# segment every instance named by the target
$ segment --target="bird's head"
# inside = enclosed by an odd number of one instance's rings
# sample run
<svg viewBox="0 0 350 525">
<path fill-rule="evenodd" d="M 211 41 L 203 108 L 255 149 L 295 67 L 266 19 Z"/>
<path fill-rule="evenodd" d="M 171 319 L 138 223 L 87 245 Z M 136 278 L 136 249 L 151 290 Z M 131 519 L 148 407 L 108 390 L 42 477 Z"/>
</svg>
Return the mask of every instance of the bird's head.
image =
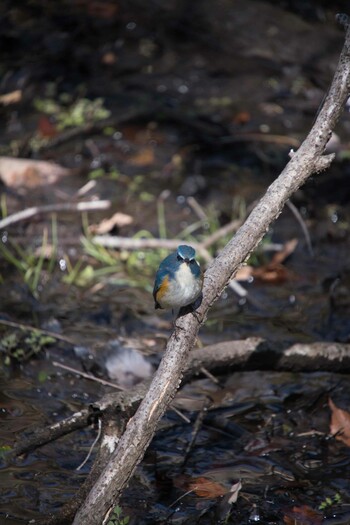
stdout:
<svg viewBox="0 0 350 525">
<path fill-rule="evenodd" d="M 196 253 L 194 249 L 191 247 L 187 245 L 179 245 L 177 249 L 177 260 L 181 263 L 185 262 L 185 263 L 189 264 L 195 262 L 195 257 Z"/>
</svg>

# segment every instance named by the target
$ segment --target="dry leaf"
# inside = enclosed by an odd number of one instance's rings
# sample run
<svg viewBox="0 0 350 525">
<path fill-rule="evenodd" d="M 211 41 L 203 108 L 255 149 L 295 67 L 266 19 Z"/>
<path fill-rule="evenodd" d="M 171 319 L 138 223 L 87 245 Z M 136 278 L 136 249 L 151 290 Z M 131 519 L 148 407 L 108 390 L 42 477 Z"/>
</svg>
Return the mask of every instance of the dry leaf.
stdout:
<svg viewBox="0 0 350 525">
<path fill-rule="evenodd" d="M 299 507 L 293 507 L 291 511 L 290 511 L 284 516 L 283 520 L 286 525 L 321 525 L 323 519 L 323 515 L 310 507 L 306 505 L 303 505 Z"/>
<path fill-rule="evenodd" d="M 269 264 L 262 266 L 258 268 L 253 268 L 252 274 L 254 278 L 258 279 L 261 281 L 272 284 L 277 284 L 285 282 L 291 278 L 291 274 L 283 264 L 270 263 Z"/>
<path fill-rule="evenodd" d="M 152 147 L 143 147 L 134 155 L 130 158 L 128 162 L 132 165 L 135 166 L 148 166 L 154 164 L 155 160 L 155 158 L 154 151 Z"/>
<path fill-rule="evenodd" d="M 26 159 L 18 159 L 10 157 L 0 157 L 0 178 L 6 186 L 17 189 L 23 188 L 24 189 L 31 188 L 54 183 L 60 178 L 69 174 L 70 172 L 68 169 L 64 168 L 57 164 L 45 161 L 41 161 Z"/>
<path fill-rule="evenodd" d="M 253 277 L 267 283 L 274 284 L 279 284 L 292 279 L 292 273 L 282 264 L 288 256 L 293 253 L 298 243 L 298 239 L 292 239 L 285 243 L 282 250 L 276 252 L 269 263 L 256 268 L 249 265 L 245 265 L 239 269 L 235 276 L 237 280 L 245 281 Z"/>
<path fill-rule="evenodd" d="M 116 19 L 120 9 L 118 1 L 112 0 L 73 0 L 73 4 L 79 9 L 83 11 L 88 14 L 88 16 L 99 19 L 111 20 Z"/>
<path fill-rule="evenodd" d="M 46 260 L 49 260 L 56 255 L 56 248 L 54 245 L 48 244 L 44 246 L 39 246 L 35 251 L 34 253 L 36 257 L 42 257 Z"/>
<path fill-rule="evenodd" d="M 0 98 L 0 104 L 2 104 L 6 106 L 12 104 L 20 102 L 22 98 L 22 91 L 20 90 L 15 90 L 15 91 L 1 95 Z"/>
<path fill-rule="evenodd" d="M 225 495 L 228 491 L 226 487 L 216 482 L 209 479 L 203 477 L 199 477 L 189 483 L 189 489 L 194 491 L 197 496 L 210 499 Z"/>
<path fill-rule="evenodd" d="M 252 276 L 254 271 L 254 268 L 251 266 L 246 264 L 246 265 L 243 266 L 239 268 L 235 275 L 235 279 L 239 281 L 245 281 L 249 280 Z"/>
<path fill-rule="evenodd" d="M 234 114 L 233 121 L 236 125 L 237 124 L 241 125 L 246 124 L 251 120 L 251 114 L 247 111 L 240 111 L 240 112 L 235 115 Z"/>
<path fill-rule="evenodd" d="M 118 61 L 118 57 L 117 54 L 112 51 L 107 51 L 109 52 L 104 53 L 102 57 L 101 58 L 101 62 L 106 65 L 113 65 Z"/>
<path fill-rule="evenodd" d="M 336 439 L 342 441 L 345 445 L 350 446 L 350 413 L 344 410 L 337 407 L 333 402 L 330 397 L 328 403 L 332 413 L 331 417 L 330 428 L 330 434 L 335 435 Z"/>
<path fill-rule="evenodd" d="M 271 263 L 278 264 L 280 264 L 284 262 L 286 258 L 290 256 L 295 250 L 297 245 L 298 245 L 298 240 L 296 239 L 291 239 L 291 240 L 285 243 L 282 250 L 279 251 L 275 253 L 271 261 Z"/>
<path fill-rule="evenodd" d="M 52 122 L 50 118 L 45 115 L 41 115 L 39 119 L 38 126 L 38 131 L 41 137 L 45 137 L 50 138 L 56 136 L 58 133 L 58 131 L 55 124 Z"/>
<path fill-rule="evenodd" d="M 106 20 L 115 19 L 118 13 L 119 9 L 118 4 L 114 1 L 107 1 L 103 2 L 90 0 L 87 7 L 88 7 L 87 11 L 90 16 L 95 18 L 106 19 Z"/>
<path fill-rule="evenodd" d="M 242 487 L 242 485 L 240 481 L 238 481 L 238 482 L 232 485 L 229 492 L 230 494 L 230 498 L 229 496 L 228 503 L 231 504 L 236 503 L 240 491 Z"/>
<path fill-rule="evenodd" d="M 133 217 L 127 214 L 122 213 L 118 212 L 111 217 L 107 219 L 102 220 L 99 224 L 93 224 L 89 226 L 89 231 L 90 233 L 103 235 L 112 231 L 114 227 L 120 228 L 132 224 L 133 220 Z"/>
</svg>

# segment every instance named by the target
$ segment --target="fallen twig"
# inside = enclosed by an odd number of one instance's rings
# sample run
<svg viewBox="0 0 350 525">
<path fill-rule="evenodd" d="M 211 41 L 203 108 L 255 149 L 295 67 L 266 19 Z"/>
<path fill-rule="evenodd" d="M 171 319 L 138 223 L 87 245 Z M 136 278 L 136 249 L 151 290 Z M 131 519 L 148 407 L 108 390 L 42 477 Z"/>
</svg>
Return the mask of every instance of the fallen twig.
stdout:
<svg viewBox="0 0 350 525">
<path fill-rule="evenodd" d="M 116 384 L 111 382 L 84 372 L 80 370 L 71 367 L 55 361 L 53 361 L 53 365 L 61 368 L 85 378 L 99 383 L 104 385 L 105 386 L 109 386 L 116 389 L 120 390 L 124 390 L 126 389 Z"/>
<path fill-rule="evenodd" d="M 242 225 L 244 221 L 239 219 L 236 219 L 223 226 L 211 234 L 206 237 L 200 245 L 204 248 L 208 248 L 217 242 L 224 237 L 232 233 L 237 231 L 240 226 Z"/>
<path fill-rule="evenodd" d="M 4 229 L 11 225 L 31 218 L 37 215 L 58 212 L 71 212 L 94 211 L 107 209 L 111 206 L 111 202 L 107 200 L 99 200 L 97 201 L 93 201 L 73 203 L 67 203 L 53 204 L 31 207 L 11 215 L 1 220 L 0 221 L 0 229 Z"/>
<path fill-rule="evenodd" d="M 298 372 L 315 371 L 350 372 L 350 344 L 323 342 L 317 342 L 308 344 L 298 343 L 293 344 L 280 342 L 276 343 L 260 338 L 249 338 L 245 340 L 226 341 L 193 350 L 189 357 L 188 368 L 185 372 L 185 380 L 190 379 L 194 375 L 202 372 L 202 368 L 212 370 L 227 370 L 227 366 L 231 369 L 250 370 L 293 371 Z"/>
<path fill-rule="evenodd" d="M 37 429 L 32 434 L 28 435 L 24 438 L 18 439 L 11 451 L 9 457 L 22 455 L 22 454 L 30 452 L 45 444 L 56 440 L 63 436 L 80 429 L 86 428 L 92 421 L 95 416 L 90 408 L 86 408 L 73 414 L 73 415 L 59 422 L 53 424 L 49 426 Z"/>
<path fill-rule="evenodd" d="M 77 472 L 79 470 L 86 464 L 90 457 L 92 453 L 94 448 L 97 444 L 101 436 L 102 430 L 102 426 L 101 419 L 98 419 L 98 431 L 96 436 L 92 444 L 91 445 L 87 455 L 86 456 L 80 465 L 77 467 L 76 468 Z"/>
<path fill-rule="evenodd" d="M 184 241 L 179 239 L 169 239 L 147 238 L 132 238 L 117 236 L 101 235 L 97 235 L 92 238 L 93 242 L 107 248 L 134 251 L 132 250 L 153 249 L 161 249 L 176 250 L 179 245 L 184 243 Z M 211 256 L 207 250 L 199 243 L 191 242 L 191 244 L 201 257 L 207 261 L 211 261 Z"/>
<path fill-rule="evenodd" d="M 150 381 L 145 381 L 135 387 L 130 391 L 124 391 L 109 393 L 98 400 L 90 404 L 88 408 L 81 410 L 66 418 L 47 427 L 38 429 L 28 436 L 18 438 L 13 448 L 9 454 L 9 457 L 13 457 L 28 453 L 42 446 L 74 431 L 87 427 L 103 414 L 106 411 L 119 408 L 121 413 L 129 412 L 132 406 L 134 411 L 145 395 Z"/>
</svg>

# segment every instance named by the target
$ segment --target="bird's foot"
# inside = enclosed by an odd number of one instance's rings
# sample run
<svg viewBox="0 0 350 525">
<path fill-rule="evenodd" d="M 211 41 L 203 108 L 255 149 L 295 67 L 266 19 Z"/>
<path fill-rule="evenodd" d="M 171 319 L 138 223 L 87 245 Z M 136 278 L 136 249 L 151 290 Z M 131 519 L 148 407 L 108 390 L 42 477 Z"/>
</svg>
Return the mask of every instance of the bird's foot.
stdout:
<svg viewBox="0 0 350 525">
<path fill-rule="evenodd" d="M 199 314 L 198 312 L 194 311 L 191 312 L 192 314 L 195 318 L 199 325 L 200 323 L 201 325 L 202 319 L 202 318 Z"/>
<path fill-rule="evenodd" d="M 191 313 L 196 319 L 199 324 L 201 324 L 202 320 L 202 318 L 196 310 L 201 305 L 202 301 L 202 293 L 194 302 L 189 305 L 180 308 L 179 314 L 178 317 Z"/>
<path fill-rule="evenodd" d="M 186 329 L 176 324 L 176 320 L 174 323 L 174 334 L 176 341 L 178 341 L 180 333 Z"/>
</svg>

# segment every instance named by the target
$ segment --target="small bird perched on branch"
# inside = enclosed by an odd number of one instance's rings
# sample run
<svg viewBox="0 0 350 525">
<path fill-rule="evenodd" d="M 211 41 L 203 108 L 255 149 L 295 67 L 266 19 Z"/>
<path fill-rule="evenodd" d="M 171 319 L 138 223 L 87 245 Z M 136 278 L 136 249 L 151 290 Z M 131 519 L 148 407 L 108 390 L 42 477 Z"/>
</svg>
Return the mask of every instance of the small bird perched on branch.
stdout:
<svg viewBox="0 0 350 525">
<path fill-rule="evenodd" d="M 155 308 L 173 309 L 177 309 L 191 305 L 193 310 L 200 304 L 202 294 L 203 276 L 199 264 L 195 258 L 196 252 L 191 246 L 185 245 L 180 245 L 175 252 L 166 257 L 161 263 L 156 274 L 153 295 L 155 302 Z"/>
</svg>

